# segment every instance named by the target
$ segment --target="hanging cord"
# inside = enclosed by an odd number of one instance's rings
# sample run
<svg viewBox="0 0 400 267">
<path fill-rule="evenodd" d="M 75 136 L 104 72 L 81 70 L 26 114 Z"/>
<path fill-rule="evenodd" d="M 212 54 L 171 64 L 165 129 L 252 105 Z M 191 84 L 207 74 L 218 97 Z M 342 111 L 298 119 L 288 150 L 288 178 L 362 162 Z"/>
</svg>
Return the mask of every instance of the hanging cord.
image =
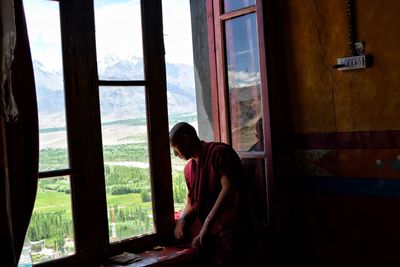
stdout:
<svg viewBox="0 0 400 267">
<path fill-rule="evenodd" d="M 346 0 L 347 9 L 348 21 L 348 37 L 350 52 L 351 55 L 354 56 L 356 55 L 355 43 L 354 36 L 355 36 L 353 24 L 354 20 L 353 19 L 353 0 Z"/>
<path fill-rule="evenodd" d="M 316 30 L 318 39 L 318 43 L 321 49 L 322 53 L 320 53 L 320 56 L 322 64 L 327 71 L 329 75 L 331 91 L 332 107 L 332 113 L 334 125 L 335 141 L 335 147 L 336 151 L 335 158 L 335 164 L 336 172 L 337 174 L 338 166 L 338 142 L 337 135 L 338 133 L 336 115 L 335 96 L 334 91 L 335 93 L 335 87 L 337 90 L 338 86 L 337 83 L 334 77 L 333 70 L 327 63 L 328 59 L 327 53 L 325 47 L 322 42 L 321 31 L 318 22 L 319 21 L 323 21 L 323 17 L 320 10 L 318 0 L 313 0 L 318 21 L 317 22 L 312 25 L 315 25 Z"/>
<path fill-rule="evenodd" d="M 337 131 L 336 116 L 335 99 L 334 94 L 335 88 L 338 88 L 337 82 L 334 78 L 333 69 L 331 68 L 327 62 L 327 58 L 328 58 L 326 50 L 322 42 L 321 31 L 321 30 L 317 22 L 315 23 L 314 23 L 316 30 L 318 39 L 318 43 L 320 47 L 322 52 L 320 55 L 321 60 L 322 64 L 327 71 L 329 75 L 331 89 L 332 95 L 332 102 L 333 114 L 334 126 L 336 133 Z M 323 18 L 319 8 L 318 0 L 313 0 L 318 20 L 322 22 Z"/>
</svg>

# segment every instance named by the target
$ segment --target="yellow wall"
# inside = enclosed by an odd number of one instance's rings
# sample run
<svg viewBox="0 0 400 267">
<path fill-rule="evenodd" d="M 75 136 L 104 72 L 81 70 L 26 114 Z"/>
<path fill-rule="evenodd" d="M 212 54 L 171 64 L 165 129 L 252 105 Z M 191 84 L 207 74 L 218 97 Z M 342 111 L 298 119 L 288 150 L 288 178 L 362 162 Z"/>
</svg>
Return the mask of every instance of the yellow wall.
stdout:
<svg viewBox="0 0 400 267">
<path fill-rule="evenodd" d="M 284 44 L 286 82 L 291 122 L 291 132 L 297 133 L 343 132 L 400 130 L 400 1 L 394 0 L 377 1 L 373 0 L 354 0 L 356 39 L 365 43 L 365 54 L 371 54 L 374 59 L 374 65 L 370 68 L 362 70 L 340 71 L 332 68 L 338 57 L 350 55 L 348 39 L 346 0 L 288 0 L 281 4 L 281 26 Z"/>
<path fill-rule="evenodd" d="M 333 68 L 338 57 L 349 56 L 346 0 L 293 0 L 271 1 L 266 0 L 267 4 L 275 2 L 266 8 L 267 19 L 268 75 L 274 148 L 274 190 L 282 220 L 282 234 L 285 246 L 285 255 L 295 255 L 297 262 L 305 261 L 308 266 L 399 266 L 400 259 L 394 248 L 399 235 L 398 226 L 400 219 L 396 208 L 399 204 L 400 166 L 400 0 L 353 0 L 355 7 L 356 40 L 364 41 L 365 53 L 374 56 L 374 65 L 370 68 L 361 70 L 339 71 Z M 286 252 L 287 244 L 294 244 L 292 251 Z M 291 235 L 284 239 L 287 232 Z"/>
</svg>

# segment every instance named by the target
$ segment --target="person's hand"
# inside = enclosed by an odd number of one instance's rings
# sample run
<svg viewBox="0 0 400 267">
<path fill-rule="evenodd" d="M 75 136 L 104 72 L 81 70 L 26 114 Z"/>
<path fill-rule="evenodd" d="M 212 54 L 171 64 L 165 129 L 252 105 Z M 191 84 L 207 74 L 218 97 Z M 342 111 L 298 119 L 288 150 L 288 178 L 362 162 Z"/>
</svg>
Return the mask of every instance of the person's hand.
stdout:
<svg viewBox="0 0 400 267">
<path fill-rule="evenodd" d="M 184 219 L 178 219 L 176 222 L 175 228 L 174 231 L 174 235 L 177 240 L 178 238 L 178 240 L 183 238 L 184 236 L 184 228 L 183 230 L 185 223 Z"/>
<path fill-rule="evenodd" d="M 208 226 L 205 224 L 204 224 L 200 231 L 199 235 L 193 238 L 192 245 L 193 248 L 198 248 L 196 247 L 202 246 L 204 245 L 204 241 L 206 236 L 208 232 Z"/>
</svg>

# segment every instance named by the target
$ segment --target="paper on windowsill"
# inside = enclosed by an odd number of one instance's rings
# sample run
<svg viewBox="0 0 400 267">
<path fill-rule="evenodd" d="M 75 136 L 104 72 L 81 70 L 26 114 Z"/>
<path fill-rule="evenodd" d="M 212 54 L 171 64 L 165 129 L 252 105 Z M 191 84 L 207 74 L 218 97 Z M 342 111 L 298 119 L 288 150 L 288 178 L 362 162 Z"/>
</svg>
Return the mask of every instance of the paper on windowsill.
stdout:
<svg viewBox="0 0 400 267">
<path fill-rule="evenodd" d="M 138 261 L 139 261 L 142 259 L 139 255 L 132 253 L 126 252 L 124 252 L 120 254 L 109 258 L 108 262 L 115 263 L 125 265 Z"/>
</svg>

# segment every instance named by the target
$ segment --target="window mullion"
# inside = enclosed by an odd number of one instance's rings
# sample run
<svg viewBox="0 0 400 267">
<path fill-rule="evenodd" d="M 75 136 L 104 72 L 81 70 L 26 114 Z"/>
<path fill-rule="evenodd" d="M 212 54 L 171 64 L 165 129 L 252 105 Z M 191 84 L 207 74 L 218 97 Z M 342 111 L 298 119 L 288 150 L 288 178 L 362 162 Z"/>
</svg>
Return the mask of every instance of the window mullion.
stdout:
<svg viewBox="0 0 400 267">
<path fill-rule="evenodd" d="M 219 19 L 224 20 L 233 19 L 233 18 L 248 14 L 254 12 L 256 12 L 256 6 L 252 6 L 244 8 L 238 10 L 232 11 L 231 12 L 220 15 Z"/>
<path fill-rule="evenodd" d="M 101 86 L 146 86 L 146 81 L 136 80 L 132 81 L 128 80 L 99 80 L 98 85 Z"/>
<path fill-rule="evenodd" d="M 104 257 L 104 251 L 108 244 L 108 235 L 104 177 L 100 119 L 99 98 L 96 80 L 97 76 L 95 52 L 94 18 L 92 1 L 69 0 L 71 1 L 60 1 L 61 26 L 63 49 L 65 91 L 68 135 L 70 156 L 71 179 L 76 245 L 78 257 L 82 257 L 83 265 L 98 265 Z"/>
<path fill-rule="evenodd" d="M 173 227 L 173 200 L 170 158 L 167 101 L 166 76 L 164 50 L 161 0 L 151 1 L 141 0 L 142 12 L 143 43 L 144 57 L 145 76 L 147 84 L 146 90 L 149 142 L 150 165 L 152 186 L 153 204 L 157 233 L 163 239 L 171 235 Z"/>
<path fill-rule="evenodd" d="M 39 172 L 39 178 L 46 178 L 60 176 L 70 175 L 72 171 L 71 169 L 61 169 L 57 170 L 47 171 Z"/>
</svg>

